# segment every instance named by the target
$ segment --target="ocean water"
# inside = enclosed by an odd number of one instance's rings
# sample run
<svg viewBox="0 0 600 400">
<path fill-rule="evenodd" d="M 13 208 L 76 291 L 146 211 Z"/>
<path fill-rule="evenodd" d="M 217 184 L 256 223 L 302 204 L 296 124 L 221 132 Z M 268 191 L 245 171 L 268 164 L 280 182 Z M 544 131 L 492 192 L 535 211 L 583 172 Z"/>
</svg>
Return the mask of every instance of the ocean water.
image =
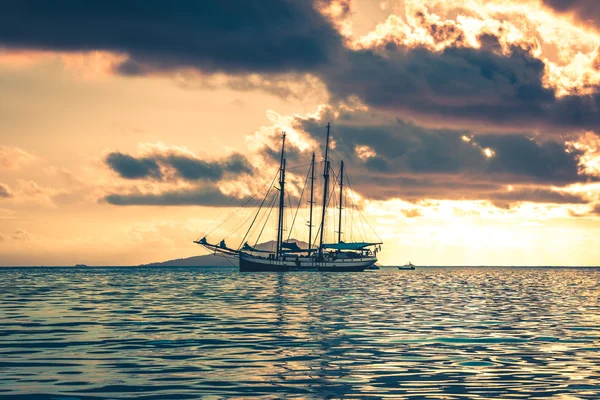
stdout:
<svg viewBox="0 0 600 400">
<path fill-rule="evenodd" d="M 240 273 L 233 268 L 0 268 L 0 399 L 108 399 L 265 398 L 351 398 L 448 399 L 517 398 L 600 399 L 600 269 L 422 268 L 412 271 L 389 269 L 359 273 Z"/>
</svg>

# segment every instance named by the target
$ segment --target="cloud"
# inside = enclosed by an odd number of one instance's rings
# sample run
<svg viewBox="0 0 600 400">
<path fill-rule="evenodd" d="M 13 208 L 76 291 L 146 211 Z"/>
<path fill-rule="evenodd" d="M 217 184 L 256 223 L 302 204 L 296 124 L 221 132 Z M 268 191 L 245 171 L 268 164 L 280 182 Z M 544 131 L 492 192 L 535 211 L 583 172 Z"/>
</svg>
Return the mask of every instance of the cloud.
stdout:
<svg viewBox="0 0 600 400">
<path fill-rule="evenodd" d="M 216 162 L 209 162 L 185 156 L 171 155 L 166 158 L 166 162 L 176 170 L 179 176 L 187 180 L 200 180 L 205 179 L 213 181 L 220 180 L 225 173 L 238 174 L 251 174 L 253 170 L 252 166 L 245 157 L 239 154 L 233 154 L 228 157 Z"/>
<path fill-rule="evenodd" d="M 410 48 L 390 42 L 376 50 L 372 49 L 349 50 L 334 65 L 320 73 L 334 97 L 344 100 L 355 95 L 368 106 L 406 116 L 419 116 L 424 120 L 433 118 L 431 125 L 442 124 L 465 128 L 475 127 L 493 129 L 500 127 L 513 130 L 540 129 L 548 133 L 563 133 L 565 129 L 597 129 L 600 124 L 600 88 L 594 87 L 594 95 L 569 95 L 558 97 L 553 89 L 544 87 L 543 80 L 545 64 L 525 50 L 514 46 L 509 56 L 483 49 L 448 47 L 439 52 L 433 52 L 423 47 Z"/>
<path fill-rule="evenodd" d="M 595 203 L 597 204 L 592 204 L 590 209 L 586 211 L 581 212 L 577 212 L 573 210 L 569 210 L 569 216 L 575 218 L 580 218 L 589 217 L 600 216 L 600 203 Z"/>
<path fill-rule="evenodd" d="M 428 128 L 358 105 L 341 105 L 337 107 L 322 106 L 317 113 L 276 119 L 273 124 L 286 123 L 275 130 L 264 126 L 259 130 L 271 133 L 261 139 L 262 147 L 253 150 L 259 155 L 268 155 L 267 162 L 273 167 L 278 163 L 280 147 L 274 144 L 278 139 L 277 131 L 286 130 L 296 139 L 289 142 L 287 152 L 290 167 L 309 160 L 313 146 L 305 147 L 306 143 L 323 142 L 326 122 L 331 121 L 335 148 L 332 153 L 333 165 L 337 169 L 338 159 L 344 159 L 350 176 L 352 189 L 364 199 L 375 200 L 403 199 L 414 202 L 424 199 L 485 200 L 504 205 L 519 202 L 564 203 L 583 204 L 587 198 L 556 189 L 571 185 L 598 181 L 598 177 L 588 173 L 580 167 L 584 151 L 557 139 L 533 134 L 480 133 L 476 131 Z M 265 176 L 254 176 L 252 180 L 239 179 L 244 175 L 253 175 L 257 172 L 244 155 L 236 154 L 212 161 L 201 160 L 188 150 L 179 152 L 169 148 L 152 147 L 136 160 L 145 159 L 154 161 L 162 172 L 160 184 L 151 190 L 145 187 L 130 193 L 111 194 L 105 198 L 108 203 L 116 205 L 224 205 L 230 203 L 231 198 L 254 193 Z M 294 186 L 302 187 L 303 172 L 292 170 L 288 177 L 289 189 L 295 195 Z M 514 186 L 514 190 L 506 191 L 508 186 Z"/>
<path fill-rule="evenodd" d="M 320 0 L 209 1 L 149 2 L 140 10 L 135 3 L 97 0 L 78 2 L 71 0 L 50 3 L 40 0 L 25 0 L 4 5 L 0 19 L 0 44 L 12 49 L 40 49 L 64 52 L 109 51 L 129 56 L 116 69 L 123 74 L 180 73 L 185 85 L 225 86 L 240 90 L 263 89 L 284 97 L 297 97 L 319 85 L 310 80 L 318 76 L 336 101 L 355 96 L 371 107 L 392 112 L 405 118 L 420 118 L 430 126 L 448 126 L 471 129 L 542 130 L 544 134 L 560 134 L 572 130 L 596 130 L 600 124 L 600 80 L 598 36 L 583 30 L 543 8 L 536 1 L 491 3 L 483 1 L 408 1 L 384 22 L 373 31 L 355 41 L 343 36 L 351 10 L 350 1 L 327 2 Z M 591 0 L 546 0 L 547 4 L 560 11 L 573 10 L 591 15 L 599 7 Z M 286 82 L 290 76 L 306 83 L 294 87 Z"/>
<path fill-rule="evenodd" d="M 153 154 L 138 158 L 117 152 L 111 153 L 105 158 L 106 164 L 123 178 L 130 179 L 145 179 L 162 180 L 167 179 L 169 170 L 177 177 L 189 181 L 197 181 L 201 180 L 214 181 L 219 181 L 227 174 L 249 174 L 253 173 L 253 167 L 245 157 L 235 153 L 218 161 L 204 161 L 190 154 L 185 154 L 168 150 L 164 152 L 155 151 Z"/>
<path fill-rule="evenodd" d="M 50 207 L 55 207 L 56 205 L 54 201 L 55 197 L 61 193 L 59 191 L 51 187 L 43 187 L 34 181 L 18 180 L 18 188 L 14 194 L 14 200 L 21 202 L 25 202 L 32 201 L 38 204 Z"/>
<path fill-rule="evenodd" d="M 10 189 L 8 185 L 0 183 L 0 198 L 8 198 L 13 197 L 12 191 Z"/>
<path fill-rule="evenodd" d="M 149 178 L 160 179 L 162 176 L 160 169 L 156 161 L 149 158 L 144 158 L 138 159 L 128 155 L 117 152 L 111 153 L 106 157 L 105 161 L 108 166 L 122 177 L 128 179 L 138 179 Z"/>
<path fill-rule="evenodd" d="M 218 207 L 222 207 L 230 204 L 235 197 L 230 197 L 224 194 L 216 187 L 212 186 L 198 188 L 174 190 L 158 194 L 145 194 L 141 193 L 127 194 L 112 194 L 105 197 L 105 199 L 109 204 L 121 206 L 141 205 L 148 206 L 183 206 L 198 205 Z M 245 201 L 242 198 L 238 203 Z"/>
<path fill-rule="evenodd" d="M 34 181 L 18 180 L 16 190 L 11 189 L 8 185 L 0 183 L 0 199 L 6 199 L 9 201 L 16 203 L 20 203 L 33 201 L 41 205 L 50 206 L 54 206 L 54 199 L 60 192 L 50 187 L 43 187 L 39 185 Z"/>
<path fill-rule="evenodd" d="M 102 0 L 77 1 L 65 0 L 49 3 L 42 0 L 24 0 L 3 4 L 0 16 L 0 44 L 15 49 L 46 49 L 76 52 L 94 50 L 104 50 L 127 54 L 129 58 L 117 67 L 121 74 L 134 75 L 184 68 L 194 68 L 207 72 L 247 73 L 252 72 L 308 71 L 328 62 L 340 46 L 341 36 L 326 18 L 314 8 L 313 0 L 262 0 L 258 2 L 235 0 L 224 2 L 219 0 L 166 2 L 152 1 L 142 4 L 130 1 Z"/>
<path fill-rule="evenodd" d="M 279 74 L 269 74 L 263 75 L 255 73 L 242 75 L 230 75 L 223 73 L 203 73 L 196 71 L 186 71 L 178 74 L 175 79 L 175 83 L 180 87 L 186 89 L 206 89 L 213 90 L 225 88 L 241 92 L 256 91 L 260 90 L 265 93 L 284 99 L 292 99 L 305 100 L 308 98 L 321 98 L 325 99 L 327 96 L 327 91 L 323 83 L 319 78 L 307 73 L 301 74 L 287 73 L 283 71 Z"/>
<path fill-rule="evenodd" d="M 215 160 L 208 161 L 199 158 L 187 148 L 168 146 L 162 143 L 140 144 L 139 156 L 135 157 L 117 152 L 109 153 L 105 158 L 106 165 L 125 179 L 137 179 L 142 180 L 129 188 L 121 187 L 105 188 L 101 199 L 109 204 L 122 206 L 131 205 L 190 205 L 227 206 L 237 199 L 241 201 L 258 189 L 258 183 L 263 177 L 258 174 L 256 181 L 245 179 L 249 175 L 256 175 L 254 167 L 246 157 L 238 153 L 234 153 Z"/>
<path fill-rule="evenodd" d="M 6 146 L 0 145 L 0 169 L 16 169 L 26 165 L 35 159 L 34 156 L 17 147 L 11 146 Z"/>
<path fill-rule="evenodd" d="M 495 193 L 491 195 L 492 201 L 497 205 L 508 204 L 516 202 L 535 202 L 542 203 L 565 204 L 587 204 L 588 200 L 580 195 L 541 188 L 524 188 L 524 189 Z"/>
<path fill-rule="evenodd" d="M 568 149 L 564 142 L 551 140 L 537 139 L 523 135 L 487 135 L 476 135 L 474 139 L 480 147 L 493 149 L 494 155 L 489 160 L 487 172 L 494 174 L 509 174 L 522 177 L 527 180 L 538 182 L 546 182 L 561 185 L 588 181 L 596 178 L 579 171 L 579 163 L 582 152 L 572 149 Z"/>
<path fill-rule="evenodd" d="M 441 176 L 447 177 L 451 176 L 468 179 L 471 183 L 484 182 L 500 184 L 515 183 L 549 183 L 560 186 L 597 179 L 580 170 L 579 164 L 582 151 L 570 148 L 563 142 L 531 134 L 475 133 L 463 130 L 425 128 L 404 120 L 390 118 L 380 113 L 357 109 L 350 111 L 332 108 L 315 117 L 297 117 L 294 124 L 311 135 L 316 140 L 322 140 L 326 120 L 331 120 L 333 137 L 336 143 L 336 152 L 341 157 L 352 162 L 354 167 L 359 167 L 359 172 L 369 179 L 376 176 L 388 178 L 429 179 L 434 180 Z"/>
<path fill-rule="evenodd" d="M 353 189 L 363 198 L 374 200 L 404 199 L 410 201 L 427 199 L 470 200 L 488 200 L 497 203 L 513 203 L 518 201 L 548 203 L 587 203 L 586 198 L 556 189 L 598 181 L 598 177 L 582 168 L 584 151 L 556 138 L 533 134 L 481 133 L 475 131 L 427 128 L 370 109 L 345 105 L 338 107 L 321 107 L 319 113 L 293 117 L 289 125 L 297 131 L 310 135 L 311 139 L 323 142 L 327 121 L 332 123 L 332 137 L 335 143 L 333 167 L 337 168 L 338 159 L 344 159 Z M 514 186 L 512 192 L 505 193 L 508 186 Z"/>
<path fill-rule="evenodd" d="M 572 13 L 576 15 L 580 21 L 599 27 L 600 27 L 600 3 L 596 0 L 543 0 L 544 3 L 559 12 L 566 13 Z"/>
<path fill-rule="evenodd" d="M 22 230 L 19 229 L 13 233 L 12 238 L 13 240 L 22 241 L 29 241 L 30 239 L 30 235 L 26 231 Z"/>
<path fill-rule="evenodd" d="M 402 210 L 402 212 L 406 218 L 413 218 L 422 217 L 423 215 L 422 211 L 418 209 L 414 208 L 416 209 L 412 209 Z"/>
</svg>

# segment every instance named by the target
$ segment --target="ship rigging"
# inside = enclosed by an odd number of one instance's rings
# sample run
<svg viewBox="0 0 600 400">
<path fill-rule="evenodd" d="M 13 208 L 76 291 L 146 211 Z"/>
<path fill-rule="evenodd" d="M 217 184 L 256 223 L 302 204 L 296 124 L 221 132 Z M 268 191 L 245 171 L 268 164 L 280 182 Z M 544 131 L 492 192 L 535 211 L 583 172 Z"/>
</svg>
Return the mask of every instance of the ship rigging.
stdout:
<svg viewBox="0 0 600 400">
<path fill-rule="evenodd" d="M 306 248 L 301 248 L 297 241 L 284 240 L 284 224 L 286 197 L 286 133 L 282 134 L 281 154 L 278 173 L 279 187 L 270 187 L 261 203 L 242 241 L 243 245 L 236 249 L 227 246 L 224 239 L 218 244 L 212 244 L 204 237 L 194 242 L 215 253 L 238 259 L 240 271 L 331 271 L 346 272 L 363 271 L 377 262 L 377 252 L 381 249 L 382 241 L 342 241 L 342 236 L 344 181 L 345 174 L 343 160 L 340 164 L 340 169 L 337 175 L 331 169 L 330 154 L 330 124 L 328 124 L 323 163 L 323 186 L 320 223 L 317 232 L 318 240 L 313 239 L 313 207 L 315 203 L 315 156 L 313 152 L 305 186 L 310 179 L 310 189 L 308 229 L 308 240 Z M 275 245 L 275 249 L 262 249 L 250 246 L 246 240 L 247 236 L 257 219 L 273 188 L 278 191 L 277 223 Z M 330 179 L 332 174 L 336 177 L 339 189 L 337 242 L 325 243 L 326 220 L 329 203 L 334 197 L 334 192 L 330 193 Z M 273 207 L 270 208 L 258 238 L 260 238 Z M 275 195 L 269 205 L 275 206 Z M 302 195 L 300 195 L 298 210 L 302 201 Z"/>
</svg>

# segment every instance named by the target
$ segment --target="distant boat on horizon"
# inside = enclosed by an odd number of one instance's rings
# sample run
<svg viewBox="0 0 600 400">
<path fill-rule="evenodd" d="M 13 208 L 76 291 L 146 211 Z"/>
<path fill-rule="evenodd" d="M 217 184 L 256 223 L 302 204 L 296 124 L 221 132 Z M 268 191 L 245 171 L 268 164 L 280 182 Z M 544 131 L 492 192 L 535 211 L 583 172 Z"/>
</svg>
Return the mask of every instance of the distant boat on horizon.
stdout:
<svg viewBox="0 0 600 400">
<path fill-rule="evenodd" d="M 409 260 L 409 263 L 404 265 L 405 266 L 398 266 L 397 268 L 400 270 L 414 270 L 415 268 L 415 267 Z"/>
<path fill-rule="evenodd" d="M 76 264 L 75 267 L 88 267 L 88 265 L 84 264 Z"/>
<path fill-rule="evenodd" d="M 332 170 L 329 159 L 330 124 L 328 124 L 324 157 L 323 188 L 320 225 L 313 239 L 313 216 L 315 169 L 315 153 L 313 152 L 309 170 L 306 175 L 305 186 L 310 186 L 310 215 L 308 223 L 308 248 L 300 248 L 297 243 L 283 238 L 286 227 L 284 223 L 284 211 L 293 196 L 286 197 L 286 133 L 282 133 L 282 144 L 280 161 L 278 186 L 270 186 L 248 230 L 249 233 L 253 224 L 259 217 L 263 204 L 271 204 L 270 210 L 266 210 L 265 226 L 271 211 L 277 208 L 277 232 L 275 250 L 262 250 L 249 245 L 246 239 L 248 232 L 237 249 L 228 247 L 223 239 L 217 244 L 209 243 L 206 236 L 193 242 L 202 246 L 215 254 L 219 253 L 239 259 L 239 271 L 321 271 L 352 272 L 363 271 L 377 263 L 377 252 L 381 250 L 382 241 L 369 242 L 369 241 L 346 242 L 342 240 L 344 177 L 344 164 L 342 160 L 338 175 Z M 339 215 L 336 222 L 337 242 L 329 243 L 324 242 L 325 223 L 328 205 L 335 193 L 335 187 L 330 188 L 330 172 L 339 187 Z M 302 194 L 297 204 L 299 210 L 302 199 Z M 270 195 L 272 200 L 267 201 Z"/>
</svg>

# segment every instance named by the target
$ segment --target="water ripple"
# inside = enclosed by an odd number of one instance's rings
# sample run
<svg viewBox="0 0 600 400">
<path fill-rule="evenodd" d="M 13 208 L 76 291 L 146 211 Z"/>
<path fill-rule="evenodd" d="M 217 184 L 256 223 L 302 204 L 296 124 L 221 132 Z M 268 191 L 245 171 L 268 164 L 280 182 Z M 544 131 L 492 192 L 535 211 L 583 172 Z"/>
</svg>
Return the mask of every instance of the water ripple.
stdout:
<svg viewBox="0 0 600 400">
<path fill-rule="evenodd" d="M 390 269 L 354 274 L 317 273 L 243 274 L 232 268 L 102 268 L 73 269 L 43 268 L 0 268 L 0 399 L 60 398 L 65 399 L 170 399 L 238 397 L 291 398 L 390 397 L 406 399 L 563 398 L 600 399 L 600 271 L 591 269 L 443 268 L 424 268 L 409 272 Z"/>
</svg>

